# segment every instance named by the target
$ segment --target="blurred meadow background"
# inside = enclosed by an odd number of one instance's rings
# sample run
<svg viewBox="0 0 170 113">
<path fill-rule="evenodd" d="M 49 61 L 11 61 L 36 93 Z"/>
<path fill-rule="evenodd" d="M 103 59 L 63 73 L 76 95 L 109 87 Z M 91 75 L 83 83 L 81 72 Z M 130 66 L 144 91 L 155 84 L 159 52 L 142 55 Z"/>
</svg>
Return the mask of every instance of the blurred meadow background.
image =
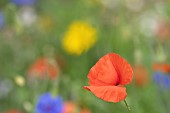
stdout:
<svg viewBox="0 0 170 113">
<path fill-rule="evenodd" d="M 132 113 L 170 113 L 170 51 L 170 0 L 0 0 L 0 113 L 127 113 L 126 107 L 123 102 L 115 103 L 106 102 L 95 97 L 92 93 L 85 90 L 81 87 L 88 85 L 88 80 L 87 76 L 90 69 L 98 60 L 101 57 L 110 52 L 114 52 L 119 54 L 129 62 L 133 68 L 134 74 L 132 83 L 127 86 L 127 97 L 126 99 L 132 110 Z M 49 100 L 49 106 L 43 109 L 43 103 Z"/>
</svg>

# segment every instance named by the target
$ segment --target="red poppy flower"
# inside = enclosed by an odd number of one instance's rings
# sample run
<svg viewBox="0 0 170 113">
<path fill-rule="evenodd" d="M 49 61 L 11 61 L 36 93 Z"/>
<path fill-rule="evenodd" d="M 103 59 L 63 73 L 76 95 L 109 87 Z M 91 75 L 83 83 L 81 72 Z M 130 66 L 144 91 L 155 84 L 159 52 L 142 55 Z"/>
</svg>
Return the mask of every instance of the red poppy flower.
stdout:
<svg viewBox="0 0 170 113">
<path fill-rule="evenodd" d="M 152 66 L 153 70 L 155 71 L 159 71 L 167 73 L 170 73 L 170 65 L 169 65 L 165 63 L 160 64 L 162 63 L 157 64 L 159 63 L 154 63 Z"/>
<path fill-rule="evenodd" d="M 64 112 L 62 113 L 72 113 L 76 112 L 77 106 L 75 103 L 71 102 L 65 102 L 64 107 Z"/>
<path fill-rule="evenodd" d="M 14 109 L 9 111 L 7 112 L 9 113 L 22 113 L 19 111 Z"/>
<path fill-rule="evenodd" d="M 54 62 L 50 62 L 47 58 L 42 58 L 38 59 L 33 65 L 32 64 L 28 72 L 29 75 L 31 76 L 35 76 L 41 78 L 43 78 L 48 75 L 50 79 L 55 79 L 59 73 L 59 70 L 58 65 L 57 67 L 55 60 Z"/>
<path fill-rule="evenodd" d="M 142 65 L 138 65 L 133 67 L 134 73 L 134 82 L 136 86 L 144 86 L 148 83 L 149 77 L 148 76 L 148 72 L 146 68 L 144 68 L 146 67 Z"/>
<path fill-rule="evenodd" d="M 96 96 L 101 99 L 110 102 L 119 102 L 125 99 L 127 94 L 126 92 L 126 88 L 124 86 L 128 84 L 132 81 L 133 76 L 133 72 L 131 67 L 129 63 L 119 55 L 114 53 L 108 53 L 108 54 L 99 59 L 99 60 L 91 69 L 88 75 L 89 82 L 90 86 L 84 86 L 84 88 L 90 91 Z"/>
<path fill-rule="evenodd" d="M 85 108 L 81 110 L 80 113 L 91 113 L 91 111 L 89 109 Z"/>
</svg>

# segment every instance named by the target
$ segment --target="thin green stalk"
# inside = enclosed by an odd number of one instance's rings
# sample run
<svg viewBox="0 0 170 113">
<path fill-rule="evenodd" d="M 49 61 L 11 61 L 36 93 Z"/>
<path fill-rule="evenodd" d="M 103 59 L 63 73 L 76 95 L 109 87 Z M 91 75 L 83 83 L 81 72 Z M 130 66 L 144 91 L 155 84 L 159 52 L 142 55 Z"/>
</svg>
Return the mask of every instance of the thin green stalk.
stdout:
<svg viewBox="0 0 170 113">
<path fill-rule="evenodd" d="M 131 113 L 131 110 L 126 101 L 125 99 L 124 102 L 129 113 Z"/>
</svg>

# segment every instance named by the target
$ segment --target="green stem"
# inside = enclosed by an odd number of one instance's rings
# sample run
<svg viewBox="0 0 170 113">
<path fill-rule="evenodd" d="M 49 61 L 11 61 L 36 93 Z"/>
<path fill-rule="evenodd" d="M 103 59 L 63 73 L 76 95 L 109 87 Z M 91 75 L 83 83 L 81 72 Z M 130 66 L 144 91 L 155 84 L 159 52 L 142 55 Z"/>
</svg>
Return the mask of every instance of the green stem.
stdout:
<svg viewBox="0 0 170 113">
<path fill-rule="evenodd" d="M 129 113 L 131 113 L 131 110 L 126 101 L 125 99 L 124 102 Z"/>
</svg>

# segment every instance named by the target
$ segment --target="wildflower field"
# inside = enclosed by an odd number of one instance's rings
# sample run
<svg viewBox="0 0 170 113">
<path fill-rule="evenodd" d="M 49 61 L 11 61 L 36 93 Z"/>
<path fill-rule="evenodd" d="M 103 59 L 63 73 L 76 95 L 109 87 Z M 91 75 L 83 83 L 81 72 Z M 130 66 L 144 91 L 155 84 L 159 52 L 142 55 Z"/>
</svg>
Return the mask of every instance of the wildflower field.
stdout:
<svg viewBox="0 0 170 113">
<path fill-rule="evenodd" d="M 0 113 L 170 113 L 170 22 L 170 0 L 0 0 Z"/>
</svg>

